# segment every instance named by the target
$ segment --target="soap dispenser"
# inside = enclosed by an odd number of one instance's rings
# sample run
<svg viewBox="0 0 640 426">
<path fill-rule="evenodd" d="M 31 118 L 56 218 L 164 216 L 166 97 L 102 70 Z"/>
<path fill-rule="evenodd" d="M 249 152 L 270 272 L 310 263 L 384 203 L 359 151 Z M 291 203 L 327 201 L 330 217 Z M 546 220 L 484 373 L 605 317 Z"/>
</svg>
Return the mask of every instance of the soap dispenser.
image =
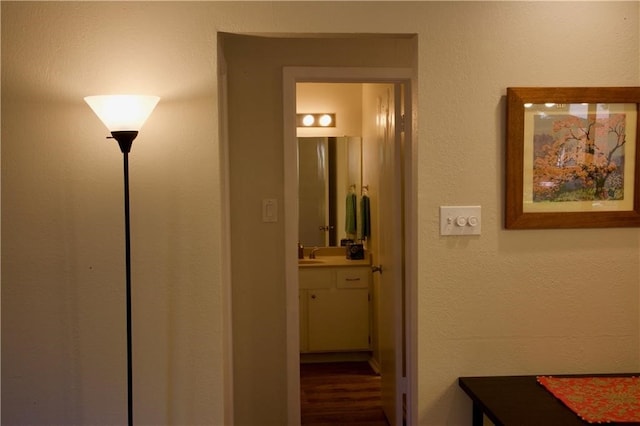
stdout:
<svg viewBox="0 0 640 426">
<path fill-rule="evenodd" d="M 298 246 L 298 259 L 304 259 L 304 247 L 299 241 Z"/>
</svg>

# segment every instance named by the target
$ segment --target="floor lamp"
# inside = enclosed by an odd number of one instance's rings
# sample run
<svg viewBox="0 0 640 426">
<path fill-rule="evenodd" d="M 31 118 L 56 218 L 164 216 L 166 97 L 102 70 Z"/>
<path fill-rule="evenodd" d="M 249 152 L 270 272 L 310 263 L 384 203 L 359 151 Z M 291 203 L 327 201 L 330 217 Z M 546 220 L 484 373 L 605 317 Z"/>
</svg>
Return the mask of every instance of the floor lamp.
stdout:
<svg viewBox="0 0 640 426">
<path fill-rule="evenodd" d="M 100 119 L 111 133 L 111 137 L 117 141 L 123 154 L 124 174 L 124 205 L 125 227 L 125 254 L 126 276 L 126 315 L 127 349 L 127 370 L 128 422 L 129 426 L 133 425 L 133 405 L 132 384 L 133 380 L 132 355 L 131 301 L 131 263 L 130 240 L 129 189 L 128 157 L 133 141 L 137 136 L 138 132 L 153 110 L 160 99 L 155 96 L 121 95 L 107 95 L 105 96 L 90 96 L 83 98 Z"/>
</svg>

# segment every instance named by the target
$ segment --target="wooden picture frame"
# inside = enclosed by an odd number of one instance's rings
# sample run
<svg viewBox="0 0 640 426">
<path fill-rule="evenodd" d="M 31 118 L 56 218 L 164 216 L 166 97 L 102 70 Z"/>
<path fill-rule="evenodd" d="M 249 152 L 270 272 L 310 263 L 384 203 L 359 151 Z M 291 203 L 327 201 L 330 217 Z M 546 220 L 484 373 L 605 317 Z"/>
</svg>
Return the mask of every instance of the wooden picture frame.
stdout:
<svg viewBox="0 0 640 426">
<path fill-rule="evenodd" d="M 548 88 L 512 87 L 507 89 L 507 103 L 505 227 L 509 229 L 640 227 L 640 150 L 639 146 L 640 122 L 639 117 L 640 87 Z"/>
</svg>

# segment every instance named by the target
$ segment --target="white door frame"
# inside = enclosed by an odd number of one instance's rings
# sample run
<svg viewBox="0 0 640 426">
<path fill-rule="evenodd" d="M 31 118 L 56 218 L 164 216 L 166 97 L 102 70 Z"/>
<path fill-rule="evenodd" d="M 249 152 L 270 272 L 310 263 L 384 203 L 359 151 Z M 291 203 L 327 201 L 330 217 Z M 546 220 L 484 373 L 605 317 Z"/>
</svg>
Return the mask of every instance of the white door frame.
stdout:
<svg viewBox="0 0 640 426">
<path fill-rule="evenodd" d="M 296 115 L 296 82 L 376 83 L 410 82 L 411 116 L 406 118 L 406 123 L 410 125 L 410 140 L 407 145 L 404 158 L 405 200 L 405 300 L 406 366 L 407 424 L 417 424 L 417 329 L 417 228 L 417 163 L 416 120 L 417 84 L 415 71 L 409 68 L 285 67 L 283 73 L 284 151 L 284 199 L 285 253 L 292 254 L 285 259 L 285 270 L 287 313 L 287 328 L 286 333 L 288 424 L 293 425 L 300 424 L 300 399 L 298 265 L 296 256 L 298 243 L 298 185 Z"/>
</svg>

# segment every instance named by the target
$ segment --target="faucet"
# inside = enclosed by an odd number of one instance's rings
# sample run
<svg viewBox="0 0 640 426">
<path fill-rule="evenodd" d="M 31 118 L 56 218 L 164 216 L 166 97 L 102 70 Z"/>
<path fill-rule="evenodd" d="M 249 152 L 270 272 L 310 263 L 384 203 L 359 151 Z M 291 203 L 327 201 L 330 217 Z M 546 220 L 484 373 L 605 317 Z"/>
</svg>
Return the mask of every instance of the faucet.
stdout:
<svg viewBox="0 0 640 426">
<path fill-rule="evenodd" d="M 316 252 L 320 250 L 320 248 L 318 247 L 316 247 L 310 252 L 309 259 L 315 259 L 316 257 Z"/>
</svg>

